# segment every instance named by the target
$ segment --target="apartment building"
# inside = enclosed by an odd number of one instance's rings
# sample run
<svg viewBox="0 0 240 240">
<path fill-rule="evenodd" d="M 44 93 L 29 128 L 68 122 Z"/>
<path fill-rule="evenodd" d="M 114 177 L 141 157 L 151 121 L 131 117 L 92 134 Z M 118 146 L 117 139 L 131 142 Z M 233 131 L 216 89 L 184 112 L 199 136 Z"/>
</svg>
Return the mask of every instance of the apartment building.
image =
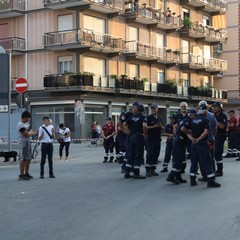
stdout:
<svg viewBox="0 0 240 240">
<path fill-rule="evenodd" d="M 72 131 L 75 138 L 90 136 L 90 126 L 93 120 L 103 123 L 105 117 L 109 115 L 116 121 L 121 112 L 128 110 L 132 102 L 137 100 L 144 103 L 147 114 L 151 102 L 158 103 L 160 112 L 165 122 L 170 114 L 178 110 L 180 101 L 186 101 L 191 106 L 197 105 L 198 101 L 204 99 L 209 102 L 218 101 L 227 102 L 227 92 L 221 88 L 219 77 L 228 70 L 228 62 L 215 55 L 216 47 L 226 43 L 228 36 L 226 30 L 215 26 L 217 16 L 226 14 L 228 7 L 227 2 L 219 0 L 100 0 L 0 0 L 0 45 L 12 53 L 12 79 L 23 77 L 27 79 L 29 83 L 28 95 L 29 107 L 32 113 L 32 128 L 39 126 L 42 116 L 47 114 L 51 116 L 56 127 L 60 122 L 64 122 Z M 13 80 L 13 99 L 16 97 Z"/>
<path fill-rule="evenodd" d="M 237 110 L 239 115 L 240 113 L 239 105 L 240 101 L 240 45 L 240 2 L 237 0 L 228 0 L 228 8 L 229 10 L 226 15 L 227 19 L 227 29 L 229 37 L 227 44 L 223 46 L 223 50 L 218 53 L 225 59 L 229 62 L 228 72 L 224 74 L 224 78 L 219 83 L 218 87 L 228 90 L 228 107 Z"/>
</svg>

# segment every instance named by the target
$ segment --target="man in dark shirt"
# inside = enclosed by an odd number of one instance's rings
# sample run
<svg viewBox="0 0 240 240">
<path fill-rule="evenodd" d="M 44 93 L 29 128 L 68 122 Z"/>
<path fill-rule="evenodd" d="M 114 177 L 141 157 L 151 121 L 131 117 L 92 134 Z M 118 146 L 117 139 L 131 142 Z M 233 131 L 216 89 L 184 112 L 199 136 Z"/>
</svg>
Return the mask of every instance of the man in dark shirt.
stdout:
<svg viewBox="0 0 240 240">
<path fill-rule="evenodd" d="M 223 156 L 222 156 L 224 149 L 224 143 L 226 139 L 227 120 L 227 116 L 223 113 L 222 108 L 222 104 L 221 104 L 218 102 L 214 102 L 212 105 L 214 115 L 217 121 L 217 133 L 215 139 L 215 158 L 217 166 L 217 169 L 215 173 L 216 176 L 223 176 Z"/>
<path fill-rule="evenodd" d="M 192 119 L 196 116 L 197 112 L 193 109 L 188 111 L 188 116 L 178 123 L 178 127 L 176 133 L 176 137 L 174 138 L 173 145 L 173 167 L 166 180 L 175 184 L 182 183 L 186 183 L 187 181 L 183 179 L 182 180 L 181 174 L 182 166 L 182 162 L 186 162 L 186 151 L 187 143 L 189 138 L 187 136 L 190 132 L 191 125 Z"/>
<path fill-rule="evenodd" d="M 207 186 L 210 187 L 220 187 L 221 185 L 215 182 L 215 174 L 214 172 L 210 154 L 208 147 L 208 142 L 209 126 L 209 121 L 206 116 L 207 112 L 207 105 L 203 104 L 199 106 L 199 113 L 192 121 L 191 130 L 192 130 L 191 134 L 188 134 L 189 139 L 192 141 L 191 154 L 191 163 L 190 172 L 191 186 L 195 186 L 197 185 L 196 178 L 198 167 L 198 163 L 200 163 L 203 168 L 205 173 L 206 173 L 208 183 Z"/>
<path fill-rule="evenodd" d="M 147 148 L 146 163 L 146 176 L 149 177 L 154 176 L 158 176 L 158 173 L 155 172 L 160 152 L 161 144 L 161 131 L 163 127 L 162 118 L 157 115 L 158 111 L 158 107 L 156 104 L 152 104 L 151 107 L 151 112 L 152 112 L 147 118 L 147 126 L 148 132 L 146 144 Z"/>
<path fill-rule="evenodd" d="M 174 114 L 169 117 L 170 119 L 170 123 L 165 126 L 165 129 L 163 135 L 167 137 L 166 143 L 165 154 L 164 158 L 163 169 L 162 168 L 161 172 L 168 172 L 168 165 L 170 161 L 172 153 L 173 145 L 173 126 L 175 125 L 176 121 L 176 114 L 175 116 Z"/>
<path fill-rule="evenodd" d="M 146 177 L 140 175 L 140 167 L 144 152 L 144 143 L 147 133 L 147 120 L 145 116 L 143 116 L 144 108 L 144 107 L 140 102 L 138 105 L 134 105 L 133 108 L 133 115 L 128 118 L 123 124 L 124 130 L 129 132 L 128 150 L 127 157 L 127 161 L 125 170 L 126 172 L 124 176 L 126 178 L 131 178 L 130 172 L 133 171 L 134 175 L 133 178 L 136 179 L 143 179 Z"/>
</svg>

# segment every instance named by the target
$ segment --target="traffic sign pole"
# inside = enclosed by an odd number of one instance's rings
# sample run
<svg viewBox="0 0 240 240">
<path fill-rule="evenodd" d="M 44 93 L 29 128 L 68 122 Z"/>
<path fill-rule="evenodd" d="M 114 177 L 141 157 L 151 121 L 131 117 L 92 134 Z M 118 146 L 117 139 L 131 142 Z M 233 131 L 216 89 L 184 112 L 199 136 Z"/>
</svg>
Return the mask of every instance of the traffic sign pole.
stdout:
<svg viewBox="0 0 240 240">
<path fill-rule="evenodd" d="M 9 55 L 9 102 L 8 106 L 9 104 L 8 115 L 8 150 L 10 153 L 11 149 L 11 88 L 12 90 L 11 84 L 12 86 L 11 81 L 11 67 L 12 61 L 11 56 L 12 58 L 12 53 L 10 50 Z"/>
</svg>

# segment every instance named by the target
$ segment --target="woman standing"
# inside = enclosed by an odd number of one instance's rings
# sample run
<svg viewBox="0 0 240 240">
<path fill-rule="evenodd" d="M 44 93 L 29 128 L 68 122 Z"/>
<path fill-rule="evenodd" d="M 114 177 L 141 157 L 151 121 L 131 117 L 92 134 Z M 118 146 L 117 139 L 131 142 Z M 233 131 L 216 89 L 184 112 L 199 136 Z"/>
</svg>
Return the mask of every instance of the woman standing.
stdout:
<svg viewBox="0 0 240 240">
<path fill-rule="evenodd" d="M 65 148 L 65 161 L 68 162 L 69 151 L 70 141 L 71 143 L 70 133 L 70 129 L 66 127 L 65 127 L 63 123 L 60 123 L 59 126 L 59 132 L 62 139 L 62 143 L 61 141 L 59 149 L 60 162 L 64 161 L 62 160 L 63 152 L 64 146 Z"/>
</svg>

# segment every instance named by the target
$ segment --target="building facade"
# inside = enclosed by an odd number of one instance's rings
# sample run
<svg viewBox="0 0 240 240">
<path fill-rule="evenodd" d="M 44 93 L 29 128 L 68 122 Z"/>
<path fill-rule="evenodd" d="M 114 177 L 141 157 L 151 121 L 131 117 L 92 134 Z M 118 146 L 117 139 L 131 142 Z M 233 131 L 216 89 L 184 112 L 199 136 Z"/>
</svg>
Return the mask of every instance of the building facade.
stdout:
<svg viewBox="0 0 240 240">
<path fill-rule="evenodd" d="M 128 110 L 132 102 L 137 100 L 143 102 L 148 114 L 149 106 L 153 101 L 159 105 L 160 112 L 165 122 L 170 114 L 178 110 L 180 101 L 187 101 L 191 107 L 203 99 L 212 102 L 217 100 L 223 102 L 227 102 L 227 93 L 219 84 L 222 74 L 228 70 L 228 62 L 215 54 L 216 47 L 226 43 L 228 35 L 225 29 L 214 27 L 214 20 L 217 16 L 226 14 L 228 7 L 227 2 L 220 0 L 143 0 L 33 0 L 1 0 L 0 5 L 0 45 L 12 53 L 12 80 L 24 77 L 29 81 L 28 98 L 28 107 L 32 114 L 32 127 L 37 128 L 41 123 L 42 115 L 50 115 L 56 127 L 60 122 L 64 122 L 72 131 L 74 138 L 85 138 L 90 136 L 90 125 L 95 120 L 102 124 L 106 116 L 112 116 L 115 121 L 122 111 Z M 16 98 L 13 80 L 13 99 Z"/>
</svg>

